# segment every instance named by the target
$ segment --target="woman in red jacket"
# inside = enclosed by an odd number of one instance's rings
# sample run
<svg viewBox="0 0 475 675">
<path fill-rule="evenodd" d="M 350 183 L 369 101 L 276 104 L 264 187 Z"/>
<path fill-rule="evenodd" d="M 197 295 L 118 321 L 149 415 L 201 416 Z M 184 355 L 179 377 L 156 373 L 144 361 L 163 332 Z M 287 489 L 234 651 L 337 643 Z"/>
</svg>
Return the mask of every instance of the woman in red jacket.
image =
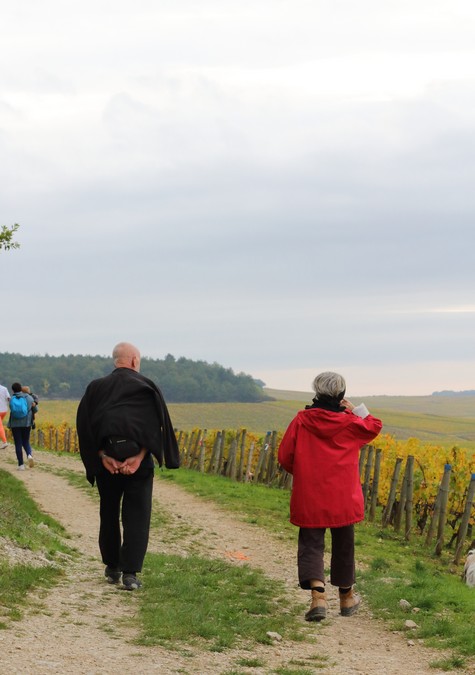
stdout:
<svg viewBox="0 0 475 675">
<path fill-rule="evenodd" d="M 316 377 L 313 384 L 316 395 L 311 406 L 299 412 L 287 428 L 279 448 L 278 459 L 281 466 L 294 477 L 290 505 L 290 521 L 300 528 L 298 546 L 298 570 L 300 586 L 313 592 L 311 606 L 304 618 L 309 621 L 320 621 L 326 617 L 324 554 L 325 529 L 330 527 L 332 539 L 330 582 L 339 588 L 340 608 L 342 616 L 350 616 L 356 612 L 360 603 L 360 597 L 352 591 L 355 580 L 354 540 L 354 524 L 364 519 L 364 505 L 359 473 L 359 452 L 362 446 L 375 438 L 383 427 L 381 421 L 370 415 L 364 403 L 356 407 L 345 398 L 346 382 L 340 374 L 325 371 Z"/>
</svg>

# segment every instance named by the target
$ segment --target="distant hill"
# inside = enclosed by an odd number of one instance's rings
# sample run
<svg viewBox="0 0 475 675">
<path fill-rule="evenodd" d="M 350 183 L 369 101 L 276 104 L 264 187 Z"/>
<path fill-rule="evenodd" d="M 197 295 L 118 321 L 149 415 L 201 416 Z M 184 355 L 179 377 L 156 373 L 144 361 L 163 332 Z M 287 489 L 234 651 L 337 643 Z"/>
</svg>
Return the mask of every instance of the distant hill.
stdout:
<svg viewBox="0 0 475 675">
<path fill-rule="evenodd" d="M 364 402 L 370 410 L 379 409 L 413 413 L 421 413 L 431 415 L 466 417 L 475 417 L 475 390 L 460 392 L 435 392 L 431 395 L 421 396 L 397 396 L 387 395 L 361 396 L 349 394 L 350 400 L 356 404 Z M 314 396 L 313 392 L 293 391 L 264 388 L 264 392 L 276 400 L 296 401 L 309 403 Z"/>
<path fill-rule="evenodd" d="M 432 393 L 432 396 L 452 396 L 456 397 L 465 396 L 475 396 L 475 390 L 454 391 L 450 390 L 443 390 L 441 391 L 437 391 Z"/>
<path fill-rule="evenodd" d="M 356 404 L 364 401 L 371 413 L 383 420 L 383 433 L 387 433 L 399 439 L 406 439 L 412 437 L 438 445 L 475 448 L 475 392 L 466 391 L 454 396 L 452 392 L 446 394 L 419 396 L 359 396 L 350 394 L 349 398 Z M 302 392 L 265 389 L 266 393 L 273 397 L 280 406 L 288 406 L 286 411 L 301 409 L 312 399 L 312 392 Z"/>
<path fill-rule="evenodd" d="M 307 402 L 311 401 L 315 394 L 310 391 L 306 392 L 289 390 L 280 390 L 264 387 L 264 392 L 273 399 L 277 400 L 296 401 L 305 401 Z"/>
</svg>

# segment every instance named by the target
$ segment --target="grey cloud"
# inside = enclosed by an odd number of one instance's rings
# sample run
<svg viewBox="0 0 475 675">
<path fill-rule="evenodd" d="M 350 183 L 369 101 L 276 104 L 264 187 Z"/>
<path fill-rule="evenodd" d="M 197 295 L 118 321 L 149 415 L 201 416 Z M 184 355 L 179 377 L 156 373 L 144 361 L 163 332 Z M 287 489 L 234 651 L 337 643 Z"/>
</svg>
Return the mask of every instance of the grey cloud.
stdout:
<svg viewBox="0 0 475 675">
<path fill-rule="evenodd" d="M 20 110 L 16 107 L 10 104 L 4 100 L 0 100 L 0 125 L 4 119 L 6 123 L 7 122 L 13 120 L 17 120 L 21 118 L 22 115 Z"/>
<path fill-rule="evenodd" d="M 361 27 L 361 41 L 351 42 L 350 13 L 333 45 L 329 36 L 315 48 L 314 22 L 301 23 L 306 12 L 327 17 L 320 36 L 353 6 L 344 2 L 330 12 L 328 3 L 296 2 L 290 22 L 290 5 L 278 6 L 280 24 L 252 25 L 228 42 L 230 18 L 216 3 L 187 4 L 188 16 L 160 27 L 170 33 L 163 41 L 154 36 L 156 3 L 141 2 L 132 16 L 129 3 L 119 2 L 114 20 L 118 32 L 99 43 L 106 5 L 99 2 L 90 53 L 78 53 L 75 40 L 63 53 L 55 42 L 48 52 L 68 56 L 56 69 L 42 52 L 37 71 L 21 68 L 18 90 L 35 89 L 26 109 L 10 88 L 0 104 L 2 164 L 0 206 L 5 224 L 20 222 L 21 249 L 0 257 L 3 278 L 13 279 L 22 304 L 30 301 L 32 280 L 40 284 L 41 301 L 33 300 L 29 316 L 35 335 L 5 329 L 1 336 L 5 350 L 108 353 L 116 337 L 136 340 L 147 355 L 158 356 L 167 353 L 262 368 L 304 368 L 316 360 L 343 364 L 406 363 L 463 359 L 470 363 L 474 320 L 471 314 L 429 314 L 427 309 L 473 302 L 474 147 L 472 109 L 475 98 L 474 80 L 435 82 L 417 97 L 369 100 L 321 96 L 310 75 L 329 65 L 325 55 L 360 54 L 366 33 L 374 32 L 366 48 L 378 54 L 388 30 L 389 15 L 394 18 L 401 3 L 363 3 L 377 23 Z M 293 89 L 288 80 L 278 86 L 272 77 L 283 63 L 291 64 L 310 56 L 307 87 Z M 415 33 L 429 4 L 417 2 L 415 24 L 403 45 L 417 51 Z M 258 9 L 246 0 L 239 7 L 237 26 Z M 205 25 L 214 29 L 184 50 L 183 45 Z M 136 50 L 134 31 L 120 21 L 132 17 L 142 39 Z M 225 67 L 235 61 L 242 72 L 227 82 Z M 392 32 L 393 45 L 400 42 L 407 14 Z M 453 34 L 446 35 L 444 49 L 454 49 Z M 262 69 L 254 83 L 247 82 L 256 66 Z M 430 33 L 434 45 L 445 26 Z M 43 103 L 37 120 L 34 115 L 36 102 Z M 10 308 L 10 326 L 19 320 Z M 256 42 L 272 32 L 269 43 Z M 48 118 L 50 99 L 54 120 Z"/>
<path fill-rule="evenodd" d="M 111 130 L 119 135 L 140 136 L 144 138 L 149 134 L 151 129 L 160 121 L 159 112 L 156 108 L 145 104 L 124 92 L 115 95 L 110 99 L 104 111 L 103 118 L 105 123 Z"/>
</svg>

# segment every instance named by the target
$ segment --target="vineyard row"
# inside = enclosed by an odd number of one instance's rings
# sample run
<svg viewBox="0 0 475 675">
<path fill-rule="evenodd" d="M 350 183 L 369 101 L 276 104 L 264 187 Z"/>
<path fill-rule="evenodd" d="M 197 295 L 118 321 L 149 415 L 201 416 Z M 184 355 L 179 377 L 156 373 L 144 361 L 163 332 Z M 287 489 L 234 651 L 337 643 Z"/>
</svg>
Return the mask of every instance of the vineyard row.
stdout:
<svg viewBox="0 0 475 675">
<path fill-rule="evenodd" d="M 360 453 L 360 474 L 368 519 L 374 521 L 380 509 L 382 527 L 393 526 L 396 532 L 403 530 L 405 540 L 409 540 L 414 533 L 424 536 L 427 546 L 434 546 L 434 551 L 438 556 L 444 548 L 454 549 L 454 562 L 459 563 L 466 538 L 472 539 L 475 522 L 475 463 L 469 452 L 455 447 L 448 451 L 413 439 L 403 442 L 382 434 L 376 441 L 377 446 L 365 446 Z M 262 436 L 242 430 L 216 430 L 196 429 L 191 432 L 176 431 L 182 466 L 205 473 L 225 476 L 232 480 L 257 483 L 289 490 L 292 485 L 292 477 L 280 467 L 277 461 L 277 451 L 281 436 L 280 432 L 270 431 Z M 40 426 L 31 432 L 33 445 L 47 449 L 75 453 L 79 451 L 76 431 L 65 425 L 60 427 Z"/>
</svg>

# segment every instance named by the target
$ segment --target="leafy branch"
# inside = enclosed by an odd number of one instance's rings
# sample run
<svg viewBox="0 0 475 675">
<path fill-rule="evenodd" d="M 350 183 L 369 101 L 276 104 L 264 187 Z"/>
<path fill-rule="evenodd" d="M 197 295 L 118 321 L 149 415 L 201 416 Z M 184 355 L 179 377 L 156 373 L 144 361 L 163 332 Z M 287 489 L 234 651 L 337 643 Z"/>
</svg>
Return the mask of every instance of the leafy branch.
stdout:
<svg viewBox="0 0 475 675">
<path fill-rule="evenodd" d="M 19 243 L 13 240 L 14 233 L 19 229 L 19 224 L 15 224 L 10 227 L 6 226 L 1 226 L 0 233 L 0 250 L 5 250 L 16 249 L 20 247 Z"/>
</svg>

